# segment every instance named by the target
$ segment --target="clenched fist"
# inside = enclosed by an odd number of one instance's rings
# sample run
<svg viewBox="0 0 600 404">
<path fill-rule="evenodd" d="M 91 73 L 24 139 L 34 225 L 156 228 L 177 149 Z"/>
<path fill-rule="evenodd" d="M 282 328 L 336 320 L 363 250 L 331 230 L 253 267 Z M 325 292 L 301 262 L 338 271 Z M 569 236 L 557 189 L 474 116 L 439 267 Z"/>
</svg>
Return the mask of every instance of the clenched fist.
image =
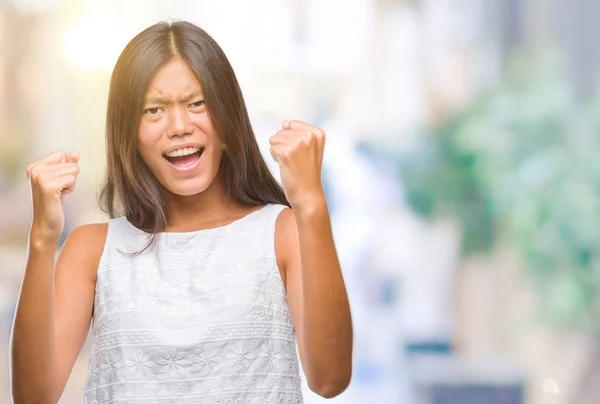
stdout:
<svg viewBox="0 0 600 404">
<path fill-rule="evenodd" d="M 282 129 L 270 138 L 270 151 L 273 158 L 279 165 L 282 184 L 286 197 L 293 208 L 301 208 L 303 204 L 310 203 L 315 200 L 324 200 L 325 196 L 321 179 L 321 172 L 325 140 L 325 133 L 319 128 L 297 120 L 283 122 Z"/>
<path fill-rule="evenodd" d="M 56 242 L 64 229 L 65 219 L 61 197 L 73 191 L 79 171 L 78 164 L 79 156 L 76 152 L 66 153 L 63 149 L 49 154 L 30 164 L 27 168 L 26 172 L 30 182 L 33 207 L 33 216 L 31 232 L 31 237 L 46 242 Z"/>
</svg>

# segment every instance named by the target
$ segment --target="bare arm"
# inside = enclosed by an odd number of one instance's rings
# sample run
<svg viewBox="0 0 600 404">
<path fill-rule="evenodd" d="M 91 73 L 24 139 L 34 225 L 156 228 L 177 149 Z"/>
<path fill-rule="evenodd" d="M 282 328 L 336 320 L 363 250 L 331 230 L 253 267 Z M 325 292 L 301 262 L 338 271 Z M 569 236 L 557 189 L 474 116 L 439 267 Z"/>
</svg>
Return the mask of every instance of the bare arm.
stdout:
<svg viewBox="0 0 600 404">
<path fill-rule="evenodd" d="M 96 282 L 97 270 L 105 243 L 108 226 L 107 224 L 94 224 L 80 227 L 72 232 L 64 247 L 56 267 L 54 308 L 55 330 L 56 339 L 55 343 L 57 355 L 58 386 L 59 394 L 63 391 L 74 364 L 88 333 L 92 314 Z"/>
<path fill-rule="evenodd" d="M 92 313 L 96 275 L 96 271 L 106 235 L 106 225 L 87 225 L 74 230 L 67 240 L 58 260 L 55 271 L 54 261 L 55 243 L 41 239 L 31 232 L 26 268 L 18 301 L 11 340 L 11 383 L 13 400 L 16 404 L 25 403 L 57 403 L 87 334 Z"/>
<path fill-rule="evenodd" d="M 318 394 L 327 398 L 335 397 L 346 389 L 351 379 L 353 337 L 351 316 L 348 299 L 333 239 L 327 205 L 324 198 L 302 209 L 284 210 L 278 219 L 276 229 L 276 247 L 279 263 L 283 266 L 290 310 L 295 324 L 301 359 L 309 387 Z"/>
<path fill-rule="evenodd" d="M 282 184 L 285 194 L 293 209 L 282 212 L 277 221 L 276 230 L 276 251 L 279 267 L 283 270 L 291 315 L 294 320 L 302 364 L 310 388 L 318 394 L 328 398 L 336 396 L 345 390 L 350 382 L 352 371 L 353 330 L 348 298 L 333 239 L 329 213 L 321 179 L 321 172 L 325 139 L 324 130 L 300 121 L 283 121 L 282 129 L 269 139 L 271 155 L 279 165 Z"/>
<path fill-rule="evenodd" d="M 53 309 L 54 282 L 53 278 L 55 245 L 44 243 L 39 243 L 34 240 L 29 242 L 29 247 L 26 268 L 18 300 L 11 338 L 11 386 L 13 399 L 16 404 L 25 403 L 52 403 L 57 401 L 54 390 L 57 383 L 56 364 L 56 353 L 54 349 L 54 332 Z"/>
<path fill-rule="evenodd" d="M 67 153 L 63 150 L 57 150 L 29 164 L 26 170 L 31 188 L 33 216 L 28 246 L 26 267 L 17 304 L 11 337 L 10 360 L 11 393 L 15 404 L 40 403 L 56 403 L 61 394 L 76 357 L 81 347 L 89 326 L 93 301 L 96 270 L 106 234 L 106 225 L 84 226 L 74 231 L 67 240 L 55 269 L 55 254 L 58 239 L 64 229 L 64 213 L 62 197 L 75 189 L 79 169 L 78 165 L 79 155 L 75 152 Z"/>
</svg>

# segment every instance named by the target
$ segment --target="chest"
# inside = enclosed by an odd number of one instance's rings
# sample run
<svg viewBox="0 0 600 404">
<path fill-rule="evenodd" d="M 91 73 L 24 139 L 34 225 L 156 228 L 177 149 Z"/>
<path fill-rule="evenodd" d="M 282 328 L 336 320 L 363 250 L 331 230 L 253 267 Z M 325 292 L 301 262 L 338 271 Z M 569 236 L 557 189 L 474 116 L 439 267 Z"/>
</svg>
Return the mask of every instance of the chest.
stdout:
<svg viewBox="0 0 600 404">
<path fill-rule="evenodd" d="M 289 321 L 286 294 L 274 254 L 261 249 L 239 248 L 235 251 L 226 250 L 212 246 L 212 248 L 159 248 L 152 253 L 126 257 L 117 251 L 108 252 L 98 269 L 94 313 L 94 327 L 99 333 L 133 328 L 137 330 L 168 330 L 211 326 L 228 322 L 242 323 L 250 321 Z"/>
</svg>

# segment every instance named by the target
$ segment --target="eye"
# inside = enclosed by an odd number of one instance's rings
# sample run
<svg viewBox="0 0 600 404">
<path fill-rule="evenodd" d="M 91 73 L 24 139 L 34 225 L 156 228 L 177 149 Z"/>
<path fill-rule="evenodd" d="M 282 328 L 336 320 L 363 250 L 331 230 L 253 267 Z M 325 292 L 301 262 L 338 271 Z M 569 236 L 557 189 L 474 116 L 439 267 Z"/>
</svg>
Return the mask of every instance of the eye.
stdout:
<svg viewBox="0 0 600 404">
<path fill-rule="evenodd" d="M 204 100 L 200 100 L 200 101 L 195 102 L 189 105 L 190 108 L 199 108 L 205 105 L 205 101 Z"/>
<path fill-rule="evenodd" d="M 157 115 L 160 111 L 161 113 L 162 108 L 156 107 L 152 107 L 154 108 L 148 108 L 143 111 L 144 115 L 152 116 Z"/>
</svg>

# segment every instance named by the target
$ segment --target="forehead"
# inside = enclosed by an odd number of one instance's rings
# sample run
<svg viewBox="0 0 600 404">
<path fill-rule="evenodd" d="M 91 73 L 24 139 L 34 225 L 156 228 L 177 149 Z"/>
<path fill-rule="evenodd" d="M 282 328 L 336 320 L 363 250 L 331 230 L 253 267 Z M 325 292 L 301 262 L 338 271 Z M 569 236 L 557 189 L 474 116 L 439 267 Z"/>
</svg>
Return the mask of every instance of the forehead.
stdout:
<svg viewBox="0 0 600 404">
<path fill-rule="evenodd" d="M 148 91 L 148 95 L 178 95 L 201 91 L 202 89 L 201 85 L 195 74 L 183 60 L 177 58 L 170 61 L 159 69 L 156 73 L 151 82 Z"/>
</svg>

